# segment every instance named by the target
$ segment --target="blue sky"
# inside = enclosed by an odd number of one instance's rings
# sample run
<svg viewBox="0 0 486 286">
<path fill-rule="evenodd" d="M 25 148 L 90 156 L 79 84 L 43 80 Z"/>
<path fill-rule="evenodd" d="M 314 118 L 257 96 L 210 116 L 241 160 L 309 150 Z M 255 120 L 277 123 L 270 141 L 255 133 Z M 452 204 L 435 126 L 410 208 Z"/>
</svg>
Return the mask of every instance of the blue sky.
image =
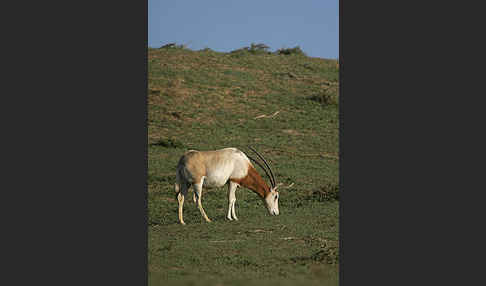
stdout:
<svg viewBox="0 0 486 286">
<path fill-rule="evenodd" d="M 168 43 L 186 44 L 191 50 L 198 50 L 208 47 L 215 51 L 226 52 L 248 46 L 252 43 L 264 43 L 273 51 L 282 48 L 291 48 L 299 45 L 308 56 L 315 57 L 337 59 L 339 55 L 339 0 L 310 0 L 294 1 L 282 0 L 278 1 L 262 0 L 258 1 L 254 0 L 239 1 L 227 0 L 186 1 L 182 0 L 148 0 L 148 46 L 156 48 Z"/>
</svg>

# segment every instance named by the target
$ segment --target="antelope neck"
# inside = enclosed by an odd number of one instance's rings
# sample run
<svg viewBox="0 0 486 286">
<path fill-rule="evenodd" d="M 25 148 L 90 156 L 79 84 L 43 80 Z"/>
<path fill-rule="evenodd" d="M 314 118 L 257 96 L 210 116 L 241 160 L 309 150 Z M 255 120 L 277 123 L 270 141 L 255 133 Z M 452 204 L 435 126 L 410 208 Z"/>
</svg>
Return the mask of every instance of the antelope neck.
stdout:
<svg viewBox="0 0 486 286">
<path fill-rule="evenodd" d="M 237 179 L 238 178 L 231 178 L 230 180 L 257 193 L 263 200 L 270 192 L 270 188 L 267 184 L 258 173 L 253 166 L 249 165 L 247 174 L 245 177 Z"/>
</svg>

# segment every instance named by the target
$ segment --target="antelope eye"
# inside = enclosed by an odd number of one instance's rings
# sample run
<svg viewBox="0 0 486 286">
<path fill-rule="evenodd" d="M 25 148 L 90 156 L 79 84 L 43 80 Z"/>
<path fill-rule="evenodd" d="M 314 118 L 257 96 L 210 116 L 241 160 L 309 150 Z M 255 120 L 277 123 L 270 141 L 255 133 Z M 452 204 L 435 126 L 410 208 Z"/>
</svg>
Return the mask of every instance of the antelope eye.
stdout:
<svg viewBox="0 0 486 286">
<path fill-rule="evenodd" d="M 279 199 L 278 198 L 278 195 L 275 195 L 275 200 Z"/>
</svg>

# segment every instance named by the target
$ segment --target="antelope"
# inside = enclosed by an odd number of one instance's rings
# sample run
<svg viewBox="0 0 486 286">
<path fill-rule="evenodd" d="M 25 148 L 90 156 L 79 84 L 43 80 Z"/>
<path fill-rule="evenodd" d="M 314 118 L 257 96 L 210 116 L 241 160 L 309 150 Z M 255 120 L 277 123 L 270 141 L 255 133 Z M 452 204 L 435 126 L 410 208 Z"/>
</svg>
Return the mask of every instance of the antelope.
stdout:
<svg viewBox="0 0 486 286">
<path fill-rule="evenodd" d="M 227 148 L 210 151 L 202 151 L 190 150 L 185 153 L 180 159 L 177 166 L 175 190 L 178 203 L 178 213 L 180 224 L 185 225 L 183 218 L 183 204 L 189 188 L 193 187 L 193 200 L 197 205 L 200 212 L 203 217 L 207 222 L 211 222 L 206 213 L 201 203 L 203 187 L 207 188 L 220 187 L 228 183 L 228 210 L 226 218 L 231 221 L 238 220 L 235 210 L 236 194 L 236 189 L 241 186 L 249 189 L 255 192 L 263 201 L 270 215 L 279 215 L 278 201 L 279 197 L 277 189 L 281 184 L 276 184 L 274 175 L 270 167 L 264 158 L 255 150 L 251 147 L 249 147 L 264 163 L 268 170 L 265 169 L 261 163 L 236 148 Z M 271 186 L 268 186 L 252 164 L 249 159 L 255 162 L 264 170 L 270 181 Z"/>
</svg>

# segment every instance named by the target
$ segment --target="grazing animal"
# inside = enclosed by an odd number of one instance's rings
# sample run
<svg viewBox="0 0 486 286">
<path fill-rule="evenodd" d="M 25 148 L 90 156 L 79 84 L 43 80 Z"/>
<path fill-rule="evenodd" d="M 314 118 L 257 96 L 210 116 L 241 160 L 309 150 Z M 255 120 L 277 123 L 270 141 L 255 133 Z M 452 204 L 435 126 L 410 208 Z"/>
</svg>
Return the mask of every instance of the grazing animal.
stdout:
<svg viewBox="0 0 486 286">
<path fill-rule="evenodd" d="M 177 166 L 175 189 L 176 195 L 178 202 L 178 214 L 180 223 L 184 225 L 183 214 L 183 208 L 184 198 L 187 194 L 189 188 L 192 187 L 194 192 L 193 199 L 196 202 L 201 214 L 207 222 L 211 222 L 204 210 L 201 201 L 203 188 L 220 187 L 228 183 L 228 211 L 226 216 L 228 220 L 238 220 L 235 210 L 236 197 L 235 193 L 238 186 L 242 186 L 251 190 L 258 194 L 263 201 L 270 215 L 279 215 L 278 201 L 279 197 L 277 190 L 280 184 L 276 185 L 273 173 L 265 159 L 253 148 L 248 147 L 253 151 L 262 159 L 270 174 L 266 170 L 261 163 L 235 148 L 227 148 L 211 151 L 200 151 L 190 150 L 183 155 L 180 159 Z M 249 159 L 253 160 L 256 163 L 263 169 L 270 180 L 271 186 L 268 186 L 253 166 Z"/>
</svg>

